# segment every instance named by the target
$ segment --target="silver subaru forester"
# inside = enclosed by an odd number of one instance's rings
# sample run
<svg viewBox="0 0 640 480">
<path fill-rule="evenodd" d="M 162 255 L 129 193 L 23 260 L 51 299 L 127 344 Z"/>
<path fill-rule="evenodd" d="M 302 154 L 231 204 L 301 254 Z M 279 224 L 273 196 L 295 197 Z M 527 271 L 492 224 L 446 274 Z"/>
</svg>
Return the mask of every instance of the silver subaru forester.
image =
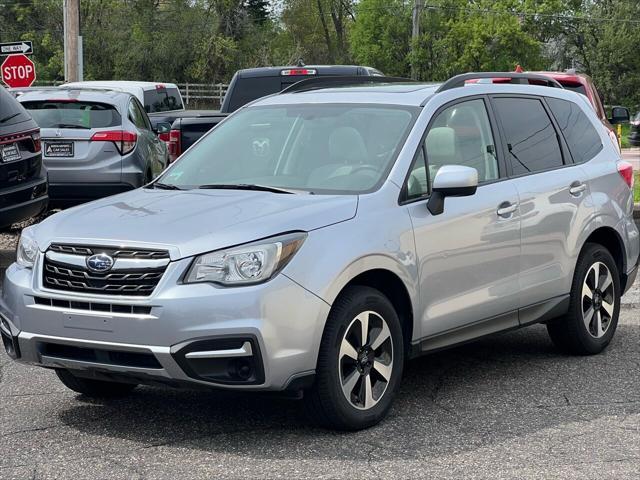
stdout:
<svg viewBox="0 0 640 480">
<path fill-rule="evenodd" d="M 201 139 L 155 181 L 145 187 L 61 212 L 22 232 L 15 262 L 6 272 L 0 308 L 2 338 L 8 354 L 20 361 L 54 369 L 64 385 L 87 396 L 125 395 L 138 384 L 197 385 L 239 390 L 302 391 L 315 419 L 332 428 L 359 429 L 378 423 L 390 409 L 406 359 L 493 333 L 542 322 L 559 349 L 579 355 L 597 354 L 609 344 L 616 330 L 621 296 L 636 279 L 640 246 L 639 233 L 632 219 L 632 167 L 625 163 L 586 98 L 536 75 L 501 73 L 515 84 L 482 83 L 492 74 L 467 74 L 438 85 L 394 82 L 390 79 L 334 79 L 330 88 L 310 79 L 241 109 Z"/>
</svg>

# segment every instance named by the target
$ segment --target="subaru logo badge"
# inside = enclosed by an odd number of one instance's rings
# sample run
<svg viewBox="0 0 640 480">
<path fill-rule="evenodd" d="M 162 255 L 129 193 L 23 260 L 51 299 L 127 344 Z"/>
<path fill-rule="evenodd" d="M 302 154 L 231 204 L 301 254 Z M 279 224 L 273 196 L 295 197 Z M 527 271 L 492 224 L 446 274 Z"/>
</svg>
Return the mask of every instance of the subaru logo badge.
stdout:
<svg viewBox="0 0 640 480">
<path fill-rule="evenodd" d="M 113 266 L 114 262 L 113 258 L 108 255 L 104 253 L 93 255 L 87 258 L 86 263 L 89 270 L 93 272 L 100 273 L 106 272 L 110 270 Z"/>
</svg>

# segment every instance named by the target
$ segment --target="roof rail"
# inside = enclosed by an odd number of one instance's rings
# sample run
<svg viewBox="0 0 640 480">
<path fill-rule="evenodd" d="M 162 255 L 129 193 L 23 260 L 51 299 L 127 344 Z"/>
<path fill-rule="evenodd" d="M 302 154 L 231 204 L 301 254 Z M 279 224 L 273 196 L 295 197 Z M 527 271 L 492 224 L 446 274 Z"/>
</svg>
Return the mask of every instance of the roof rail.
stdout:
<svg viewBox="0 0 640 480">
<path fill-rule="evenodd" d="M 542 82 L 549 87 L 564 88 L 559 82 L 552 78 L 541 74 L 508 72 L 478 72 L 476 73 L 470 73 L 462 74 L 452 77 L 440 86 L 436 92 L 437 93 L 456 88 L 463 87 L 468 80 L 503 78 L 510 79 L 510 84 L 532 84 L 531 80 Z"/>
<path fill-rule="evenodd" d="M 371 83 L 398 83 L 415 82 L 410 79 L 399 77 L 369 76 L 360 75 L 362 76 L 319 76 L 302 80 L 291 85 L 282 90 L 279 94 L 300 92 L 324 88 L 366 84 Z"/>
</svg>

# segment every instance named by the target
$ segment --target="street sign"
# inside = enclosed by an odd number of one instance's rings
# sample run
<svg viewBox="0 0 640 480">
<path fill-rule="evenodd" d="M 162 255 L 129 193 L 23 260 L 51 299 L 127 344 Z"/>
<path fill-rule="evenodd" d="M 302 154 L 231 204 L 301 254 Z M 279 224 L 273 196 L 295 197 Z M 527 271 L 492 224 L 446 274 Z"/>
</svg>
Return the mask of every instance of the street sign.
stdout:
<svg viewBox="0 0 640 480">
<path fill-rule="evenodd" d="M 17 55 L 11 55 L 6 58 L 0 67 L 0 71 L 3 82 L 10 88 L 19 88 L 28 87 L 32 85 L 36 78 L 35 65 L 29 58 L 21 54 Z"/>
<path fill-rule="evenodd" d="M 28 55 L 33 54 L 33 50 L 32 41 L 21 41 L 19 42 L 14 42 L 0 43 L 0 55 L 5 56 L 3 55 L 21 54 Z"/>
</svg>

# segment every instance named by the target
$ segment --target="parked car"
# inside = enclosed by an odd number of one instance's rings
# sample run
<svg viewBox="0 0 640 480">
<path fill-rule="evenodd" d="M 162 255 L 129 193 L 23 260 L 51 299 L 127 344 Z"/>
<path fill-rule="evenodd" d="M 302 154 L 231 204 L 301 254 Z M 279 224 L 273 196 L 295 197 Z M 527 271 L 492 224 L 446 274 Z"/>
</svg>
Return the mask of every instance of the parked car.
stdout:
<svg viewBox="0 0 640 480">
<path fill-rule="evenodd" d="M 139 383 L 190 384 L 232 390 L 303 391 L 314 418 L 333 428 L 356 429 L 372 426 L 386 416 L 400 383 L 405 359 L 497 332 L 543 322 L 558 348 L 577 355 L 597 354 L 608 346 L 616 330 L 622 294 L 631 286 L 638 271 L 640 233 L 633 222 L 632 167 L 622 160 L 586 98 L 564 89 L 525 85 L 480 84 L 464 87 L 467 74 L 438 85 L 352 80 L 352 85 L 322 89 L 318 83 L 300 82 L 285 93 L 261 99 L 234 114 L 209 133 L 147 187 L 65 211 L 22 231 L 16 263 L 7 270 L 0 307 L 2 334 L 8 355 L 22 362 L 53 368 L 65 386 L 89 396 L 127 394 Z M 540 80 L 541 76 L 495 73 L 501 75 Z"/>
<path fill-rule="evenodd" d="M 171 162 L 178 157 L 197 140 L 231 113 L 245 105 L 259 98 L 279 92 L 300 81 L 311 78 L 319 78 L 347 76 L 381 77 L 382 73 L 378 70 L 371 67 L 348 65 L 316 65 L 308 66 L 300 64 L 296 66 L 265 67 L 245 69 L 235 73 L 229 85 L 220 111 L 176 112 L 173 121 L 170 125 L 169 141 L 168 145 Z"/>
<path fill-rule="evenodd" d="M 35 91 L 22 94 L 18 99 L 41 128 L 43 148 L 43 159 L 49 171 L 49 193 L 52 205 L 65 207 L 136 188 L 149 182 L 163 170 L 169 162 L 166 146 L 153 132 L 147 115 L 136 97 L 124 92 L 100 90 L 61 89 L 56 91 Z"/>
<path fill-rule="evenodd" d="M 630 130 L 628 138 L 629 142 L 632 146 L 640 146 L 640 112 L 637 112 L 634 116 L 630 123 Z"/>
<path fill-rule="evenodd" d="M 42 162 L 40 136 L 40 130 L 29 114 L 13 97 L 4 87 L 0 86 L 0 229 L 34 216 L 46 210 L 48 201 L 47 188 L 47 174 Z"/>
<path fill-rule="evenodd" d="M 161 83 L 137 81 L 101 81 L 93 81 L 71 82 L 62 85 L 62 88 L 81 88 L 102 89 L 126 92 L 134 95 L 143 106 L 145 111 L 149 116 L 153 129 L 157 130 L 157 125 L 173 121 L 174 115 L 185 111 L 184 103 L 179 89 L 177 85 L 172 83 Z"/>
</svg>

